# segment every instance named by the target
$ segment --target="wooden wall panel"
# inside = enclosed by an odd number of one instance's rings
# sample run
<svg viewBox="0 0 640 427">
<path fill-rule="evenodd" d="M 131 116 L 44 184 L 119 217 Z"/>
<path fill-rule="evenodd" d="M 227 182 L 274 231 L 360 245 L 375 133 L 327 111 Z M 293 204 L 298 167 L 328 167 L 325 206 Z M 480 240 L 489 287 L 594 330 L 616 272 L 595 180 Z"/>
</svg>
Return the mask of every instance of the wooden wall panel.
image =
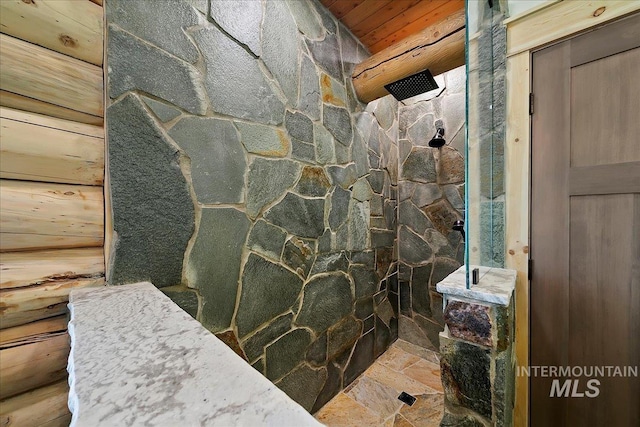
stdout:
<svg viewBox="0 0 640 427">
<path fill-rule="evenodd" d="M 0 38 L 0 89 L 96 116 L 103 117 L 103 76 L 101 68 L 56 52 L 35 45 L 1 33 Z"/>
<path fill-rule="evenodd" d="M 94 185 L 102 185 L 104 173 L 104 140 L 102 136 L 103 130 L 99 127 L 66 121 L 4 108 L 0 108 L 0 178 L 7 178 L 36 181 Z"/>
<path fill-rule="evenodd" d="M 565 308 L 569 313 L 569 366 L 635 366 L 640 359 L 640 348 L 637 329 L 640 324 L 640 298 L 638 272 L 640 268 L 640 260 L 637 256 L 640 239 L 632 231 L 640 229 L 640 211 L 636 208 L 640 195 L 635 194 L 572 196 L 570 200 L 571 218 L 571 240 L 569 292 L 569 305 Z M 602 378 L 599 395 L 593 404 L 582 399 L 568 399 L 570 425 L 609 425 L 613 426 L 638 425 L 640 418 L 637 399 L 640 394 L 640 381 L 636 378 Z"/>
<path fill-rule="evenodd" d="M 66 380 L 62 380 L 50 385 L 43 387 L 37 389 L 6 400 L 0 403 L 0 421 L 3 427 L 17 426 L 24 427 L 59 427 L 68 426 L 71 420 L 71 415 L 68 410 L 67 405 L 68 393 L 69 387 Z"/>
<path fill-rule="evenodd" d="M 0 381 L 3 385 L 0 389 L 0 399 L 4 399 L 35 388 L 63 379 L 66 375 L 66 368 L 69 351 L 69 337 L 65 335 L 60 335 L 44 341 L 7 349 L 0 351 Z"/>
<path fill-rule="evenodd" d="M 103 27 L 102 7 L 89 1 L 66 0 L 43 0 L 33 1 L 11 0 L 2 0 L 0 4 L 0 24 L 2 32 L 18 38 L 96 65 L 102 65 L 103 59 L 102 39 Z"/>
<path fill-rule="evenodd" d="M 93 187 L 6 180 L 0 180 L 0 228 L 0 251 L 28 250 L 33 249 L 89 247 L 103 245 L 104 209 L 103 191 L 101 187 Z"/>
<path fill-rule="evenodd" d="M 640 68 L 640 47 L 619 54 L 604 58 L 572 68 L 572 95 L 571 102 L 572 106 L 579 105 L 583 107 L 571 112 L 571 166 L 604 165 L 625 162 L 640 161 L 640 143 L 628 144 L 628 140 L 636 140 L 640 134 L 640 85 L 635 84 Z M 625 20 L 640 28 L 640 20 Z M 605 79 L 595 78 L 602 75 L 615 76 L 615 78 Z M 625 123 L 627 126 L 616 126 L 617 123 Z M 635 40 L 635 45 L 640 45 L 640 40 Z M 612 123 L 611 117 L 615 117 L 616 122 Z M 598 81 L 597 86 L 592 83 Z"/>
<path fill-rule="evenodd" d="M 67 249 L 24 252 L 0 253 L 0 269 L 2 273 L 0 277 L 0 289 L 7 289 L 53 283 L 79 278 L 97 277 L 104 274 L 104 252 L 102 246 L 93 248 Z"/>
</svg>

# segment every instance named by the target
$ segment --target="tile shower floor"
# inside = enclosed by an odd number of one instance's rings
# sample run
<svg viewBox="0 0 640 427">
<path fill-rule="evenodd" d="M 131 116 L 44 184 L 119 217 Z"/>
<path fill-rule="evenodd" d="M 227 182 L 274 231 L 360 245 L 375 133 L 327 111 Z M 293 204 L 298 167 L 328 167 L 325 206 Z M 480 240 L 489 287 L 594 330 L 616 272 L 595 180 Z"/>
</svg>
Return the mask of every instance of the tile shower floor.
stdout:
<svg viewBox="0 0 640 427">
<path fill-rule="evenodd" d="M 330 427 L 361 427 L 365 426 L 398 427 L 422 427 L 439 426 L 443 415 L 444 399 L 440 376 L 440 368 L 437 353 L 398 339 L 381 357 L 359 377 L 315 414 L 316 419 Z M 398 397 L 403 390 L 417 399 L 411 407 L 400 401 Z"/>
</svg>

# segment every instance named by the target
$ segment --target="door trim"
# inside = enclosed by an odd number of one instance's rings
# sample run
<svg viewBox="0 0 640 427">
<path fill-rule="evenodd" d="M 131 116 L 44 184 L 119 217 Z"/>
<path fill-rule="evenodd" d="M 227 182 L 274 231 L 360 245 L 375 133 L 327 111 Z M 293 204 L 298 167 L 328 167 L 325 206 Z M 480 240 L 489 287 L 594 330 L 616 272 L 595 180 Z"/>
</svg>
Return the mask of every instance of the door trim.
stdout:
<svg viewBox="0 0 640 427">
<path fill-rule="evenodd" d="M 506 95 L 507 117 L 505 155 L 505 229 L 506 233 L 505 256 L 506 267 L 517 270 L 516 294 L 516 316 L 515 339 L 516 362 L 518 366 L 529 366 L 529 291 L 528 268 L 530 228 L 531 154 L 531 123 L 529 113 L 529 96 L 531 89 L 531 52 L 581 32 L 587 31 L 621 17 L 640 11 L 640 2 L 598 0 L 586 2 L 566 0 L 533 10 L 530 14 L 522 16 L 507 23 L 507 52 Z M 529 402 L 529 382 L 527 377 L 517 376 L 516 381 L 516 391 L 514 413 L 514 426 L 528 426 Z"/>
<path fill-rule="evenodd" d="M 640 8 L 637 2 L 625 0 L 610 0 L 588 1 L 565 0 L 535 11 L 518 19 L 507 22 L 507 57 L 524 52 L 538 49 L 548 44 L 556 42 L 619 18 L 633 13 Z"/>
</svg>

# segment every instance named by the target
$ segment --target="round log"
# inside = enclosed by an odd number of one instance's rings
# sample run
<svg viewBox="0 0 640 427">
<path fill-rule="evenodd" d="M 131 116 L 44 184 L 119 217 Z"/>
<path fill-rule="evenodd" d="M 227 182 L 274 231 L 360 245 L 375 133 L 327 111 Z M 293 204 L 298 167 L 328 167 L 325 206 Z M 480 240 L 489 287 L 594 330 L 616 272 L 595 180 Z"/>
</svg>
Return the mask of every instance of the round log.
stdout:
<svg viewBox="0 0 640 427">
<path fill-rule="evenodd" d="M 355 67 L 352 76 L 353 84 L 357 95 L 360 101 L 367 103 L 389 94 L 384 86 L 427 69 L 435 76 L 465 64 L 465 21 L 464 10 L 449 16 L 443 21 L 425 29 L 419 33 L 409 37 L 390 47 L 372 56 Z"/>
</svg>

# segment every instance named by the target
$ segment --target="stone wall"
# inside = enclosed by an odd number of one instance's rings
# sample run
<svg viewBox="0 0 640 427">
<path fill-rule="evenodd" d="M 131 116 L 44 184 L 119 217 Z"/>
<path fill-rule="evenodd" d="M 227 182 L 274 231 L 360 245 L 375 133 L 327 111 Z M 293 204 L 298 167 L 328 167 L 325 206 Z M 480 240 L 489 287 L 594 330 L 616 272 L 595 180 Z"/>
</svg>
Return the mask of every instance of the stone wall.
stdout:
<svg viewBox="0 0 640 427">
<path fill-rule="evenodd" d="M 149 280 L 308 410 L 316 410 L 367 368 L 398 336 L 398 279 L 395 255 L 398 164 L 397 133 L 397 103 L 389 97 L 369 105 L 366 110 L 356 99 L 350 79 L 352 67 L 369 55 L 361 44 L 318 3 L 310 0 L 209 2 L 205 0 L 111 0 L 106 3 L 108 27 L 108 160 L 114 233 L 113 250 L 107 266 L 110 285 Z"/>
<path fill-rule="evenodd" d="M 464 263 L 464 244 L 460 233 L 451 229 L 455 220 L 464 218 L 465 93 L 465 66 L 436 77 L 440 89 L 403 101 L 399 109 L 399 158 L 400 164 L 398 222 L 400 306 L 399 333 L 401 338 L 421 346 L 438 351 L 439 345 L 438 334 L 445 328 L 442 313 L 442 298 L 435 288 L 437 283 Z M 427 143 L 434 136 L 437 127 L 444 127 L 447 144 L 440 148 L 430 148 Z"/>
</svg>

